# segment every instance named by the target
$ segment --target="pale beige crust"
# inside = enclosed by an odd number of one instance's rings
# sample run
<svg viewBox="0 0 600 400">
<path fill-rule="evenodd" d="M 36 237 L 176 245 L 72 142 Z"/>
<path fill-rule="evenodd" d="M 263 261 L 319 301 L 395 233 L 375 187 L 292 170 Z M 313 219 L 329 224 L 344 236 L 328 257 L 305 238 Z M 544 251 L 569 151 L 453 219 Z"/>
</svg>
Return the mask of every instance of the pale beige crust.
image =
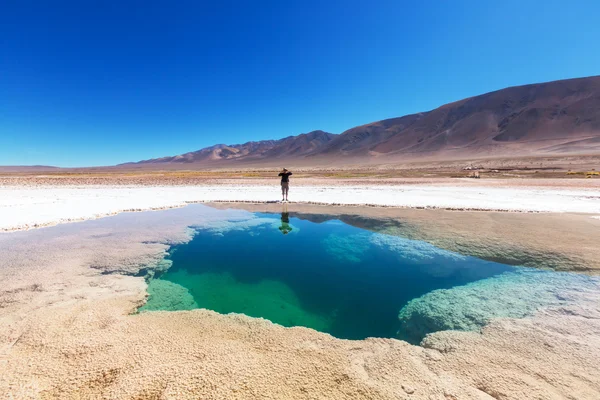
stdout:
<svg viewBox="0 0 600 400">
<path fill-rule="evenodd" d="M 600 189 L 600 177 L 585 179 L 580 177 L 539 179 L 529 177 L 499 178 L 469 179 L 466 174 L 459 174 L 455 177 L 443 176 L 426 177 L 428 176 L 407 177 L 400 173 L 386 172 L 381 174 L 373 173 L 333 171 L 329 173 L 295 172 L 292 181 L 292 186 L 347 186 L 366 185 L 370 186 L 391 185 L 424 185 L 470 187 L 527 188 L 543 188 L 596 190 Z M 278 185 L 277 172 L 248 172 L 240 171 L 228 173 L 195 172 L 120 174 L 93 174 L 26 176 L 5 175 L 0 177 L 0 187 L 12 187 L 16 186 L 27 187 L 106 185 L 112 186 L 123 185 L 155 186 L 218 185 L 228 186 L 233 185 L 245 186 L 249 185 L 266 186 Z"/>
<path fill-rule="evenodd" d="M 145 279 L 132 276 L 142 268 L 158 264 L 169 244 L 189 240 L 189 224 L 210 224 L 222 218 L 217 209 L 202 217 L 191 207 L 159 212 L 121 214 L 115 217 L 24 232 L 0 234 L 0 367 L 0 395 L 4 398 L 91 399 L 397 399 L 596 399 L 600 397 L 600 376 L 596 367 L 600 354 L 600 291 L 568 293 L 574 306 L 543 311 L 531 318 L 495 320 L 480 333 L 440 332 L 426 338 L 423 348 L 392 339 L 342 340 L 304 328 L 283 328 L 266 321 L 238 315 L 220 315 L 210 311 L 158 312 L 130 315 L 145 300 Z"/>
</svg>

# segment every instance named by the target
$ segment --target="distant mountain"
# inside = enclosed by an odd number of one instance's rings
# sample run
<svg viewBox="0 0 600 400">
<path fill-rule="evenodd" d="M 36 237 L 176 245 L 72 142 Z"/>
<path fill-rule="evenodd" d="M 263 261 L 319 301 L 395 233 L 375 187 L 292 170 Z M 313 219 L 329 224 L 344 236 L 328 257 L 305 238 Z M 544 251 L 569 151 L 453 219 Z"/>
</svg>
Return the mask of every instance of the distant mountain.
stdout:
<svg viewBox="0 0 600 400">
<path fill-rule="evenodd" d="M 135 164 L 187 164 L 230 166 L 234 161 L 261 165 L 273 164 L 281 159 L 306 164 L 325 164 L 349 162 L 390 162 L 423 158 L 448 159 L 537 155 L 600 154 L 600 76 L 572 79 L 507 88 L 444 105 L 434 110 L 375 122 L 350 129 L 339 135 L 318 131 L 278 140 L 270 140 L 234 145 L 217 145 L 181 155 L 143 161 Z"/>
<path fill-rule="evenodd" d="M 33 172 L 39 172 L 59 170 L 59 167 L 51 166 L 38 165 L 24 166 L 20 166 L 17 165 L 13 166 L 0 166 L 0 173 L 10 173 Z"/>
<path fill-rule="evenodd" d="M 513 87 L 462 100 L 442 106 L 432 111 L 385 120 L 353 128 L 344 132 L 325 147 L 320 154 L 328 157 L 353 156 L 357 157 L 402 155 L 407 156 L 432 155 L 452 156 L 537 154 L 536 155 L 563 153 L 600 152 L 600 76 Z"/>
<path fill-rule="evenodd" d="M 271 161 L 281 159 L 296 159 L 316 154 L 337 135 L 318 130 L 312 132 L 288 137 L 278 140 L 268 140 L 232 145 L 219 144 L 196 151 L 175 156 L 141 161 L 134 164 L 193 163 L 217 164 L 229 161 L 243 161 L 250 162 Z"/>
</svg>

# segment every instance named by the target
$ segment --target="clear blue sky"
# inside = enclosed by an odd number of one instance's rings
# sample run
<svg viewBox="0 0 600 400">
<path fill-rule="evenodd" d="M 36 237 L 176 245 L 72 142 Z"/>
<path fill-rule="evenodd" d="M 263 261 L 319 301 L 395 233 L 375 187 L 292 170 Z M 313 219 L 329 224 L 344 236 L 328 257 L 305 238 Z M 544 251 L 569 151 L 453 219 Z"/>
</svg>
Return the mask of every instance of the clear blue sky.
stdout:
<svg viewBox="0 0 600 400">
<path fill-rule="evenodd" d="M 335 133 L 368 122 L 431 109 L 448 102 L 508 86 L 600 74 L 600 1 L 401 1 L 195 1 L 21 0 L 0 2 L 0 165 L 42 164 L 64 166 L 104 165 L 183 153 L 217 143 L 233 143 L 281 137 L 320 129 Z"/>
</svg>

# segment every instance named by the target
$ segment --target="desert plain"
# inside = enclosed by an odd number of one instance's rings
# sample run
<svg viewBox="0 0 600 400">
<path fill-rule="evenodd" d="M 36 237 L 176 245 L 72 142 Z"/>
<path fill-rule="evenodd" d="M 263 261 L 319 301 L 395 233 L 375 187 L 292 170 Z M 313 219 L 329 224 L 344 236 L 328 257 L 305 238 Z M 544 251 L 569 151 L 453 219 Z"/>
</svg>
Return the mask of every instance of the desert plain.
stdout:
<svg viewBox="0 0 600 400">
<path fill-rule="evenodd" d="M 190 226 L 218 224 L 233 215 L 243 221 L 252 212 L 280 212 L 277 168 L 246 168 L 217 171 L 203 170 L 6 170 L 0 173 L 0 342 L 0 394 L 3 398 L 62 399 L 161 399 L 166 398 L 247 399 L 600 399 L 600 280 L 600 177 L 590 173 L 596 160 L 585 159 L 578 169 L 563 163 L 547 166 L 498 164 L 477 166 L 481 178 L 474 180 L 463 162 L 443 167 L 399 168 L 385 167 L 294 169 L 288 207 L 291 216 L 312 219 L 326 215 L 365 229 L 425 241 L 450 251 L 515 265 L 578 273 L 589 278 L 585 287 L 566 285 L 556 294 L 562 305 L 543 308 L 524 318 L 495 318 L 479 331 L 442 331 L 429 334 L 418 346 L 396 339 L 343 340 L 303 327 L 285 328 L 263 319 L 237 314 L 222 315 L 209 310 L 136 312 L 148 297 L 146 278 L 149 272 L 169 268 L 162 260 L 171 246 L 191 240 Z M 195 214 L 192 207 L 202 207 L 203 213 Z"/>
</svg>

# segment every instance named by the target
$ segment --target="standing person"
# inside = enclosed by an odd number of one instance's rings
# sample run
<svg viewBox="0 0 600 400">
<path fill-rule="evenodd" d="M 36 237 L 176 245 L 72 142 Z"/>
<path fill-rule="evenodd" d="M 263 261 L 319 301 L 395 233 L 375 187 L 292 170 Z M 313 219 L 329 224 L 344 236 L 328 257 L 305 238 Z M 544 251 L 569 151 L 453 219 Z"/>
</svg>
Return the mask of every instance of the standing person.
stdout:
<svg viewBox="0 0 600 400">
<path fill-rule="evenodd" d="M 283 168 L 282 172 L 277 175 L 281 177 L 282 197 L 282 201 L 287 201 L 288 199 L 289 185 L 289 178 L 292 174 L 292 172 L 290 172 L 285 168 Z"/>
</svg>

